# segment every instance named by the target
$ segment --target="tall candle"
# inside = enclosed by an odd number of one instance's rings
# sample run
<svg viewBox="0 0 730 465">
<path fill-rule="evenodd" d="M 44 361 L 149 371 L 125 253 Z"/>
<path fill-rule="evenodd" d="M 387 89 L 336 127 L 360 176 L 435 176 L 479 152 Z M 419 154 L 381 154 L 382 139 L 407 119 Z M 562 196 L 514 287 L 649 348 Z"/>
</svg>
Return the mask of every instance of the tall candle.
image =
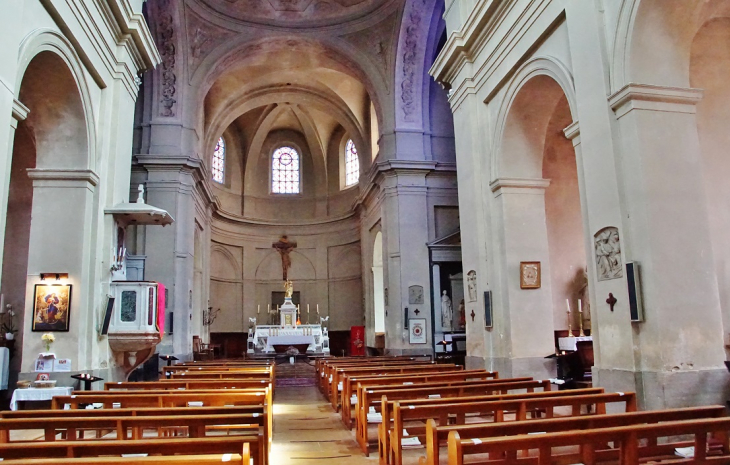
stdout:
<svg viewBox="0 0 730 465">
<path fill-rule="evenodd" d="M 570 306 L 569 299 L 566 299 L 567 313 L 570 313 Z"/>
<path fill-rule="evenodd" d="M 270 304 L 267 304 L 267 313 L 270 313 Z"/>
<path fill-rule="evenodd" d="M 257 305 L 257 314 L 261 313 L 260 312 L 260 305 Z"/>
<path fill-rule="evenodd" d="M 307 312 L 309 315 L 310 311 L 310 306 L 311 305 L 307 304 Z"/>
<path fill-rule="evenodd" d="M 317 304 L 316 307 L 317 314 L 319 315 L 319 304 Z"/>
<path fill-rule="evenodd" d="M 0 314 L 4 314 L 6 310 L 4 296 L 4 294 L 0 294 Z"/>
<path fill-rule="evenodd" d="M 580 298 L 578 301 L 579 314 L 580 313 L 582 313 L 582 302 Z"/>
</svg>

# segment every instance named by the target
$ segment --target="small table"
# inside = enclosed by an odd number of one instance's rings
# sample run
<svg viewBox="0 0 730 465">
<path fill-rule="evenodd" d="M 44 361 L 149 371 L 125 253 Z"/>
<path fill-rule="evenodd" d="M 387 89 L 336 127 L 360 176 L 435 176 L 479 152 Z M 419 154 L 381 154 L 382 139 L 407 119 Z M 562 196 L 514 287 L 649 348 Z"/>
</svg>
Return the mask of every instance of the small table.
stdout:
<svg viewBox="0 0 730 465">
<path fill-rule="evenodd" d="M 17 402 L 32 401 L 50 401 L 55 396 L 71 395 L 73 391 L 73 387 L 56 387 L 54 388 L 34 388 L 18 389 L 14 390 L 10 403 L 10 409 L 14 411 L 17 410 Z"/>
</svg>

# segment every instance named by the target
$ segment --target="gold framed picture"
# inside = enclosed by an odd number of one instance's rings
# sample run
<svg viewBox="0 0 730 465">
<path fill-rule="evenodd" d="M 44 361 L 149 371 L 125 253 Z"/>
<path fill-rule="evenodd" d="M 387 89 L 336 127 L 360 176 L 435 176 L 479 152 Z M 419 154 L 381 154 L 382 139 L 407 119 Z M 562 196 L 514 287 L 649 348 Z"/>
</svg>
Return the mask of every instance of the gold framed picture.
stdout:
<svg viewBox="0 0 730 465">
<path fill-rule="evenodd" d="M 35 284 L 32 331 L 69 331 L 69 321 L 71 305 L 71 297 L 72 285 L 53 285 Z"/>
<path fill-rule="evenodd" d="M 539 289 L 541 286 L 541 266 L 540 262 L 520 262 L 520 285 L 521 289 Z"/>
</svg>

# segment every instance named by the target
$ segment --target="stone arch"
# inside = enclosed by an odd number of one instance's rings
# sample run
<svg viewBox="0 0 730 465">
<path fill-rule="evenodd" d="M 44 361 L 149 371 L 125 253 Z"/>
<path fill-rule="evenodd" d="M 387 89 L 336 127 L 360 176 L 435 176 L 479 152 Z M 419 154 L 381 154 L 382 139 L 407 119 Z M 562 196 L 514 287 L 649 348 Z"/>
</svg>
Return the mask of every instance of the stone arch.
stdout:
<svg viewBox="0 0 730 465">
<path fill-rule="evenodd" d="M 709 2 L 685 2 L 681 0 L 626 0 L 621 4 L 615 36 L 611 70 L 611 82 L 612 94 L 629 83 L 635 83 L 676 87 L 690 87 L 690 58 L 692 45 L 695 35 L 704 24 L 714 18 L 730 16 L 730 2 L 724 0 Z"/>
<path fill-rule="evenodd" d="M 211 266 L 210 272 L 211 274 L 211 278 L 215 278 L 229 280 L 240 280 L 242 270 L 235 256 L 227 249 L 220 245 L 214 245 L 211 250 L 210 260 Z"/>
<path fill-rule="evenodd" d="M 255 274 L 255 279 L 259 281 L 281 281 L 281 259 L 277 251 L 271 251 L 263 257 L 257 266 Z M 316 279 L 316 271 L 312 262 L 307 256 L 295 250 L 290 253 L 292 266 L 289 272 L 289 277 L 292 281 Z"/>
<path fill-rule="evenodd" d="M 70 42 L 64 36 L 53 30 L 47 29 L 37 29 L 24 38 L 19 48 L 15 95 L 22 103 L 21 94 L 21 88 L 24 83 L 26 72 L 33 61 L 42 58 L 50 58 L 43 53 L 49 53 L 56 57 L 56 66 L 60 66 L 62 62 L 74 83 L 78 92 L 82 120 L 78 124 L 77 130 L 83 128 L 86 137 L 79 138 L 77 133 L 64 137 L 71 145 L 77 156 L 73 158 L 66 158 L 62 166 L 57 165 L 52 168 L 66 168 L 95 170 L 97 160 L 92 155 L 95 151 L 96 146 L 95 117 L 89 88 L 85 78 L 84 66 Z M 39 160 L 40 166 L 44 164 L 44 160 Z"/>
<path fill-rule="evenodd" d="M 542 166 L 534 166 L 537 160 L 521 160 L 527 164 L 533 164 L 530 174 L 523 172 L 519 175 L 504 172 L 503 168 L 506 163 L 504 151 L 505 133 L 509 131 L 509 119 L 513 112 L 518 96 L 524 95 L 521 91 L 527 86 L 538 95 L 543 95 L 542 89 L 538 89 L 534 80 L 542 78 L 544 82 L 554 82 L 559 88 L 565 97 L 574 120 L 577 113 L 577 106 L 572 75 L 569 70 L 561 61 L 554 57 L 544 56 L 538 56 L 529 60 L 520 67 L 506 89 L 505 94 L 498 111 L 494 131 L 491 164 L 492 181 L 504 177 L 541 178 Z M 517 156 L 525 157 L 530 155 L 518 152 Z M 543 102 L 547 105 L 551 102 Z"/>
<path fill-rule="evenodd" d="M 240 96 L 232 101 L 226 111 L 214 116 L 206 129 L 204 147 L 213 146 L 216 139 L 216 134 L 220 134 L 239 116 L 253 109 L 277 103 L 305 104 L 319 110 L 330 113 L 348 131 L 359 146 L 368 147 L 365 131 L 355 116 L 341 99 L 334 95 L 326 95 L 315 89 L 311 89 L 298 86 L 289 86 L 285 89 L 275 88 L 258 89 Z"/>
<path fill-rule="evenodd" d="M 385 333 L 385 315 L 386 311 L 385 296 L 384 263 L 383 262 L 383 241 L 382 232 L 378 231 L 373 242 L 372 274 L 373 282 L 373 296 L 374 328 L 375 333 Z"/>
</svg>

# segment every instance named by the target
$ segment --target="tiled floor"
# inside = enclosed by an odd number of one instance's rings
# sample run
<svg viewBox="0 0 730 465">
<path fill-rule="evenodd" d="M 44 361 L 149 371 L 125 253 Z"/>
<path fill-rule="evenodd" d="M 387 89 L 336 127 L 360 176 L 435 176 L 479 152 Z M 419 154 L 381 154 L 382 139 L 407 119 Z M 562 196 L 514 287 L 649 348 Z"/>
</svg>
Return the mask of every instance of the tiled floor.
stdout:
<svg viewBox="0 0 730 465">
<path fill-rule="evenodd" d="M 271 459 L 272 465 L 283 465 L 296 464 L 301 465 L 326 463 L 354 465 L 378 463 L 377 450 L 371 452 L 370 457 L 365 457 L 358 447 L 353 433 L 344 427 L 339 417 L 315 387 L 283 387 L 276 389 L 276 398 L 274 404 L 274 432 Z"/>
</svg>

